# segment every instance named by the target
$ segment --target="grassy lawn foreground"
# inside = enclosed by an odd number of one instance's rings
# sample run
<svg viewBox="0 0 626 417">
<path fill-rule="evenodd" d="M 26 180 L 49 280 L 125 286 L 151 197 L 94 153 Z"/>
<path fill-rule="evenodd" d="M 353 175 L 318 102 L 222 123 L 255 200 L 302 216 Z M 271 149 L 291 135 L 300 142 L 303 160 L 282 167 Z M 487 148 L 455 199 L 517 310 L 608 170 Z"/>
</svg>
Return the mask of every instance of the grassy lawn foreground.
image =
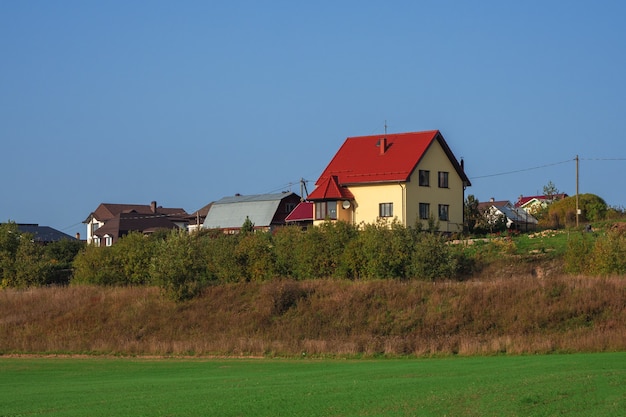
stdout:
<svg viewBox="0 0 626 417">
<path fill-rule="evenodd" d="M 626 353 L 444 358 L 438 359 L 326 360 L 244 359 L 240 360 L 91 358 L 0 358 L 0 416 L 42 415 L 47 416 L 377 416 L 532 416 L 607 416 L 626 415 Z"/>
</svg>

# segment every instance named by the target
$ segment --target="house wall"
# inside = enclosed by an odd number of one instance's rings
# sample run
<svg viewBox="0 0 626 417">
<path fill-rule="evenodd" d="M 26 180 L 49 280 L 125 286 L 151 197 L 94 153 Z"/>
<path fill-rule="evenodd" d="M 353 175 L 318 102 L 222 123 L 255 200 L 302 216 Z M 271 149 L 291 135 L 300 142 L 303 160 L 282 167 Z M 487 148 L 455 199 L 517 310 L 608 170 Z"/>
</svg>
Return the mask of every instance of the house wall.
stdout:
<svg viewBox="0 0 626 417">
<path fill-rule="evenodd" d="M 428 203 L 430 207 L 430 214 L 434 219 L 439 221 L 439 230 L 443 232 L 461 232 L 463 228 L 463 215 L 464 193 L 463 182 L 439 142 L 434 141 L 425 154 L 412 174 L 406 188 L 406 196 L 407 206 L 406 210 L 407 226 L 414 226 L 418 220 L 424 228 L 428 227 L 428 220 L 419 220 L 419 203 Z M 419 186 L 419 170 L 430 170 L 429 187 Z M 448 221 L 438 220 L 438 207 L 441 203 L 449 206 Z M 448 188 L 439 188 L 438 175 L 439 171 L 448 172 Z"/>
<path fill-rule="evenodd" d="M 86 224 L 87 232 L 87 238 L 86 240 L 88 244 L 92 243 L 93 241 L 93 235 L 94 225 L 97 225 L 98 228 L 104 225 L 104 222 L 100 222 L 95 219 L 95 218 L 91 217 L 90 221 Z"/>
<path fill-rule="evenodd" d="M 382 203 L 393 203 L 393 216 L 389 218 L 390 221 L 395 218 L 402 223 L 404 222 L 403 208 L 403 188 L 397 183 L 393 184 L 377 184 L 353 186 L 349 188 L 355 198 L 353 219 L 355 224 L 364 223 L 375 223 L 379 217 L 379 205 Z M 340 212 L 345 210 L 340 209 Z"/>
</svg>

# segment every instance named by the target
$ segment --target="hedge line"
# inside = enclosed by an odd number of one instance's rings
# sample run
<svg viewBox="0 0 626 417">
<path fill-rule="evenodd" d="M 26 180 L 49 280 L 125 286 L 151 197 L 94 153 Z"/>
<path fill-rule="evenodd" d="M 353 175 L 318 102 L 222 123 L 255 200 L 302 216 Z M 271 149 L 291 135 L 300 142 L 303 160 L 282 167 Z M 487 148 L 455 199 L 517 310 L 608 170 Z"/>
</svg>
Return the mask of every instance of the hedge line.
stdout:
<svg viewBox="0 0 626 417">
<path fill-rule="evenodd" d="M 230 235 L 209 231 L 189 234 L 181 230 L 147 238 L 137 233 L 129 234 L 110 247 L 102 248 L 87 246 L 75 259 L 72 283 L 85 283 L 106 285 L 159 285 L 175 299 L 191 298 L 207 283 L 220 283 L 270 280 L 277 277 L 299 280 L 319 278 L 355 279 L 417 279 L 428 280 L 456 278 L 472 266 L 460 248 L 447 244 L 445 237 L 413 228 L 404 227 L 396 223 L 355 226 L 342 222 L 328 222 L 303 232 L 299 227 L 283 227 L 272 233 L 245 233 Z"/>
</svg>

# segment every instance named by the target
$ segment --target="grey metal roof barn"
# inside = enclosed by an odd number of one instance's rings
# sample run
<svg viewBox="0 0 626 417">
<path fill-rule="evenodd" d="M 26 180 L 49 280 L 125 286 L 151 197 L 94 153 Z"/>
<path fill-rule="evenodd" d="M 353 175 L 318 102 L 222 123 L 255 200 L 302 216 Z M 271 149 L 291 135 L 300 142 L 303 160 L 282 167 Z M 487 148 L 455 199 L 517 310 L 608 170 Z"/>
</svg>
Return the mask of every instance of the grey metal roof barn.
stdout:
<svg viewBox="0 0 626 417">
<path fill-rule="evenodd" d="M 300 197 L 296 194 L 292 192 L 281 192 L 283 193 L 248 195 L 237 195 L 223 198 L 213 203 L 204 221 L 203 228 L 208 229 L 220 229 L 237 230 L 241 228 L 247 217 L 254 225 L 256 229 L 270 229 L 274 226 L 284 225 L 286 216 L 293 210 L 300 201 Z"/>
</svg>

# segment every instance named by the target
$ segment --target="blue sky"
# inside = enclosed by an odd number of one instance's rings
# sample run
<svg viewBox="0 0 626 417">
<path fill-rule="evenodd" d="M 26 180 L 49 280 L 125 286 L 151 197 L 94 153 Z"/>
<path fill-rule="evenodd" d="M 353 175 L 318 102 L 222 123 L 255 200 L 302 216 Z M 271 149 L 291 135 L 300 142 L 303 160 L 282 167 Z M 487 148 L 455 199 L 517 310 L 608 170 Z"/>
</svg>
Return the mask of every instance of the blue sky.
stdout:
<svg viewBox="0 0 626 417">
<path fill-rule="evenodd" d="M 0 219 L 51 226 L 70 234 L 86 232 L 82 221 L 101 203 L 159 204 L 192 212 L 210 202 L 236 193 L 256 194 L 290 189 L 299 193 L 298 180 L 306 178 L 309 190 L 346 137 L 384 133 L 385 122 L 390 133 L 439 129 L 457 157 L 462 158 L 473 185 L 466 191 L 484 202 L 491 198 L 514 201 L 519 195 L 543 194 L 543 187 L 551 180 L 561 192 L 576 194 L 575 156 L 580 156 L 579 192 L 599 194 L 611 206 L 626 206 L 626 116 L 626 3 L 621 1 L 519 2 L 497 1 L 328 1 L 308 2 L 118 1 L 96 2 L 74 1 L 0 2 L 0 101 L 1 177 Z"/>
</svg>

